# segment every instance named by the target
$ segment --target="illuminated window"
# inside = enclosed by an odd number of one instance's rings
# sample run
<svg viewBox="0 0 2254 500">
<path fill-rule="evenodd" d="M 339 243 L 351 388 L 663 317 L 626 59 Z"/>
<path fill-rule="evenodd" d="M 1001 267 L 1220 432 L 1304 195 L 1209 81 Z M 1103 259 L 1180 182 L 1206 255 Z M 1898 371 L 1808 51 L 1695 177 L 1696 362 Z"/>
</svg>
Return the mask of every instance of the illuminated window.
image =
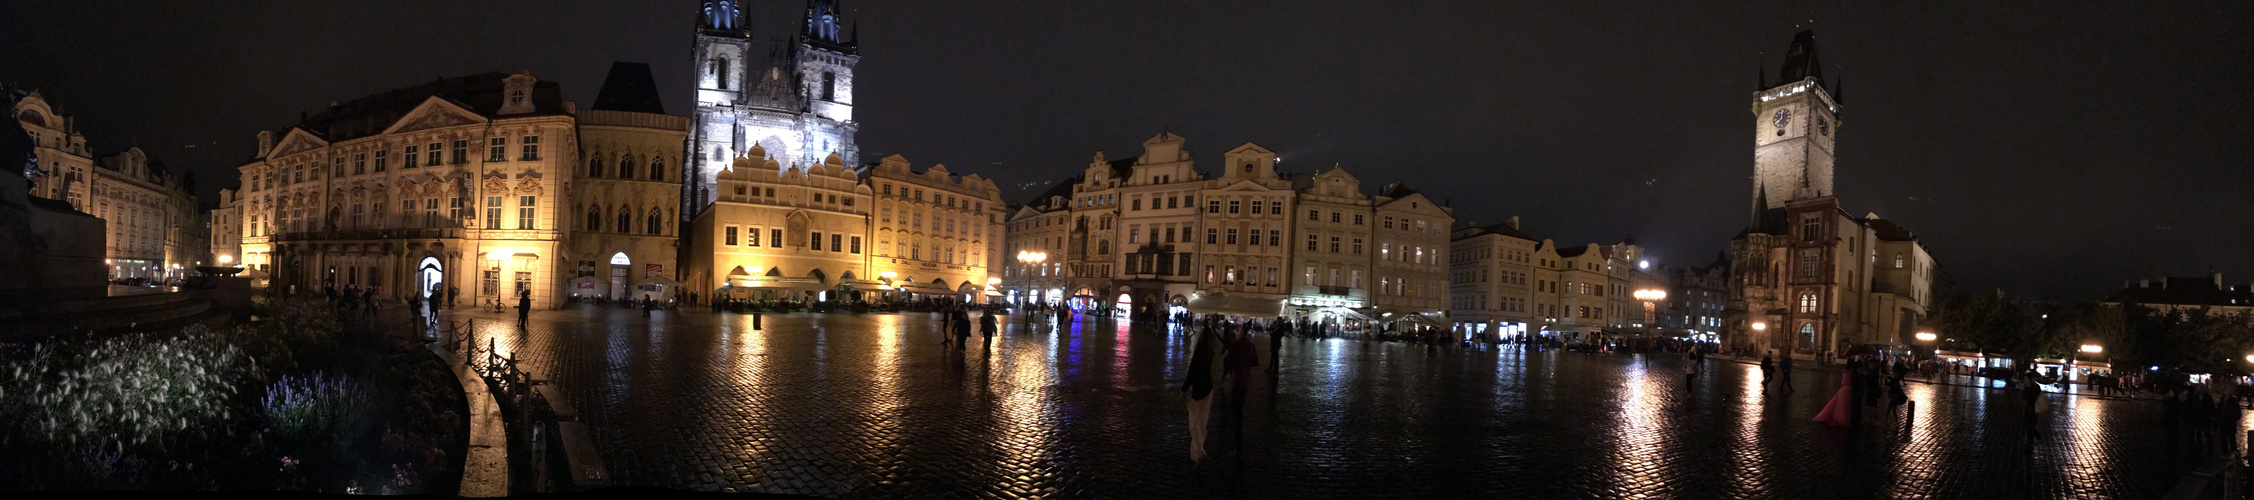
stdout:
<svg viewBox="0 0 2254 500">
<path fill-rule="evenodd" d="M 1905 259 L 1904 255 L 1900 253 L 1895 253 L 1893 263 L 1893 268 L 1897 269 L 1901 269 L 1905 267 Z"/>
</svg>

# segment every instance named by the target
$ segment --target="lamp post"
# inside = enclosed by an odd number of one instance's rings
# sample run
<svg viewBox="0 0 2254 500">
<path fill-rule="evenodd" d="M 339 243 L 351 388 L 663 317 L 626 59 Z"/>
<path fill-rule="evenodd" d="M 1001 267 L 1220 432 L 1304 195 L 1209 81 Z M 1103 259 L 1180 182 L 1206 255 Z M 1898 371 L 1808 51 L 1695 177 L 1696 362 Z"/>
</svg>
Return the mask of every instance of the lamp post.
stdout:
<svg viewBox="0 0 2254 500">
<path fill-rule="evenodd" d="M 1047 258 L 1046 253 L 1037 251 L 1021 251 L 1015 256 L 1021 264 L 1020 273 L 1027 281 L 1025 287 L 1029 293 L 1037 293 L 1038 283 L 1032 279 L 1036 275 L 1031 272 L 1031 268 L 1040 266 Z"/>
</svg>

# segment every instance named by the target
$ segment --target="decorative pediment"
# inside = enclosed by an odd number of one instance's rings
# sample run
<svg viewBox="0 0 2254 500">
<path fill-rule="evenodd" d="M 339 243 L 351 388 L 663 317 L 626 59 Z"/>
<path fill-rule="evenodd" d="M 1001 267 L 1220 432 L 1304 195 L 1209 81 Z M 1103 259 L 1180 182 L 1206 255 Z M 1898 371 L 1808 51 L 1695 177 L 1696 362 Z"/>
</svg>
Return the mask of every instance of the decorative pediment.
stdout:
<svg viewBox="0 0 2254 500">
<path fill-rule="evenodd" d="M 475 112 L 436 96 L 427 99 L 415 109 L 391 125 L 384 133 L 391 134 L 468 124 L 486 122 L 487 120 Z"/>
<path fill-rule="evenodd" d="M 484 191 L 491 193 L 499 193 L 506 192 L 509 188 L 508 182 L 504 178 L 490 177 L 484 181 Z"/>
<path fill-rule="evenodd" d="M 411 181 L 405 181 L 397 186 L 398 193 L 404 197 L 409 197 L 414 195 L 417 191 L 417 185 Z"/>
<path fill-rule="evenodd" d="M 435 197 L 442 193 L 447 185 L 452 183 L 449 181 L 435 179 L 430 182 L 422 183 L 423 193 L 426 197 Z"/>
<path fill-rule="evenodd" d="M 535 169 L 528 168 L 515 176 L 518 178 L 541 178 L 543 175 Z"/>
<path fill-rule="evenodd" d="M 541 191 L 541 184 L 538 178 L 521 178 L 517 183 L 516 188 L 516 192 L 521 195 L 538 195 Z"/>
<path fill-rule="evenodd" d="M 266 158 L 277 158 L 325 147 L 329 144 L 326 141 L 303 129 L 292 127 L 289 132 L 268 154 Z"/>
</svg>

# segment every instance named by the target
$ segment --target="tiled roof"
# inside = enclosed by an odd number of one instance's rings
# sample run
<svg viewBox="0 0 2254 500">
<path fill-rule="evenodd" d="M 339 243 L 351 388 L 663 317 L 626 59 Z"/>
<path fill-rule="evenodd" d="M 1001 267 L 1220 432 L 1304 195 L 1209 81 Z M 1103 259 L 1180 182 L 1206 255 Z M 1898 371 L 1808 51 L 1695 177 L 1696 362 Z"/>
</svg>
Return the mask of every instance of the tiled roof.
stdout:
<svg viewBox="0 0 2254 500">
<path fill-rule="evenodd" d="M 304 119 L 296 125 L 331 142 L 344 141 L 378 134 L 431 97 L 436 96 L 489 117 L 494 117 L 503 101 L 504 80 L 509 74 L 494 72 L 451 78 L 443 78 L 433 82 L 379 93 L 343 102 Z M 558 83 L 538 80 L 533 91 L 535 110 L 527 115 L 563 114 L 563 101 Z M 277 139 L 287 135 L 286 129 L 276 134 Z"/>
<path fill-rule="evenodd" d="M 2133 285 L 2107 297 L 2103 302 L 2150 304 L 2182 305 L 2245 306 L 2254 305 L 2254 289 L 2244 285 L 2218 287 L 2214 277 L 2169 277 L 2146 286 L 2142 284 Z"/>
</svg>

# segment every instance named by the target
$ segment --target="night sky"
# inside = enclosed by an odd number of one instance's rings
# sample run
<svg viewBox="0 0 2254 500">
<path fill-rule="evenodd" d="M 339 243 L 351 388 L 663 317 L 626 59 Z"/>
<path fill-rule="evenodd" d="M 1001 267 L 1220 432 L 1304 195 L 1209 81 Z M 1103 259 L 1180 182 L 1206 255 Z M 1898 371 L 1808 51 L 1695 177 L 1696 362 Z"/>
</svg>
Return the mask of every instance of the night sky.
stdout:
<svg viewBox="0 0 2254 500">
<path fill-rule="evenodd" d="M 1634 238 L 1665 264 L 1706 265 L 1746 223 L 1752 165 L 1750 106 L 1758 71 L 1774 76 L 1794 31 L 1815 27 L 1825 72 L 1843 85 L 1837 191 L 1851 213 L 1874 212 L 1911 228 L 1959 284 L 2060 300 L 2096 300 L 2130 278 L 2222 272 L 2231 283 L 2254 282 L 2248 189 L 2254 186 L 2252 3 L 2123 2 L 2005 7 L 1956 3 L 1687 2 L 1630 7 L 1596 1 L 1524 6 L 1516 2 L 959 2 L 846 0 L 846 23 L 858 23 L 862 54 L 855 97 L 864 159 L 896 154 L 1002 180 L 1012 202 L 1079 171 L 1097 149 L 1115 158 L 1138 155 L 1140 142 L 1166 128 L 1184 137 L 1209 172 L 1223 152 L 1249 140 L 1281 153 L 1286 172 L 1310 172 L 1339 163 L 1364 180 L 1366 192 L 1400 180 L 1454 206 L 1458 219 L 1491 224 L 1517 214 L 1528 232 L 1569 245 Z M 0 17 L 0 80 L 36 88 L 74 117 L 104 155 L 136 144 L 171 166 L 194 168 L 204 197 L 234 184 L 234 168 L 255 153 L 255 131 L 283 128 L 330 103 L 455 75 L 527 69 L 587 107 L 612 60 L 651 62 L 669 113 L 692 112 L 689 53 L 698 2 L 419 2 L 17 2 Z M 794 34 L 802 1 L 754 1 L 749 6 L 757 38 Z"/>
</svg>

